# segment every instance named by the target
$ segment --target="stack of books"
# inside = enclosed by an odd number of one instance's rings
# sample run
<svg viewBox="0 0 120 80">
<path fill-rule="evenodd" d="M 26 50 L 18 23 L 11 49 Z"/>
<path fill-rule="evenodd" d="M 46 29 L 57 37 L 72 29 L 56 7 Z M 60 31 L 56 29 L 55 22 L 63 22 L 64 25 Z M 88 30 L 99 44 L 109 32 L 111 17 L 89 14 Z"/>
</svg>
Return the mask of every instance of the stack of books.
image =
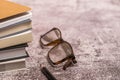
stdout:
<svg viewBox="0 0 120 80">
<path fill-rule="evenodd" d="M 6 71 L 11 70 L 22 69 L 26 67 L 25 64 L 25 58 L 30 56 L 28 55 L 27 51 L 26 53 L 25 47 L 27 47 L 27 43 L 31 41 L 32 41 L 32 31 L 31 33 L 32 28 L 31 23 L 31 19 L 32 15 L 30 11 L 31 9 L 28 7 L 12 2 L 5 0 L 0 0 L 0 71 Z"/>
</svg>

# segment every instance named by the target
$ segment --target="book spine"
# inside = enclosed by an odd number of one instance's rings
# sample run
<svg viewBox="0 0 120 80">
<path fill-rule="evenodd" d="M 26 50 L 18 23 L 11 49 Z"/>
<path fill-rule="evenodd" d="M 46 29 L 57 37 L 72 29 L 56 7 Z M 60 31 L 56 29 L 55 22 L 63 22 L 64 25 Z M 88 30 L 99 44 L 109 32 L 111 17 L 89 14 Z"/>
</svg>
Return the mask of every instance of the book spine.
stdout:
<svg viewBox="0 0 120 80">
<path fill-rule="evenodd" d="M 7 37 L 0 39 L 0 49 L 12 46 L 20 44 L 25 43 L 32 41 L 32 34 L 31 30 L 24 32 L 19 34 Z"/>
<path fill-rule="evenodd" d="M 30 19 L 32 17 L 32 13 L 28 13 L 30 14 L 26 15 L 12 19 L 4 22 L 0 23 L 0 28 L 3 28 L 7 26 L 12 25 L 16 23 L 20 22 L 24 20 Z"/>
<path fill-rule="evenodd" d="M 15 27 L 19 25 L 24 24 L 30 22 L 32 22 L 31 19 L 26 19 L 28 20 L 25 20 L 18 22 L 14 24 L 3 27 L 0 27 L 0 31 L 5 30 L 10 28 Z"/>
<path fill-rule="evenodd" d="M 0 39 L 11 36 L 16 35 L 21 33 L 32 29 L 33 28 L 29 28 L 15 33 L 10 34 L 0 37 Z"/>
<path fill-rule="evenodd" d="M 27 43 L 25 43 L 17 45 L 4 48 L 1 48 L 0 51 L 8 50 L 16 48 L 28 47 Z"/>
</svg>

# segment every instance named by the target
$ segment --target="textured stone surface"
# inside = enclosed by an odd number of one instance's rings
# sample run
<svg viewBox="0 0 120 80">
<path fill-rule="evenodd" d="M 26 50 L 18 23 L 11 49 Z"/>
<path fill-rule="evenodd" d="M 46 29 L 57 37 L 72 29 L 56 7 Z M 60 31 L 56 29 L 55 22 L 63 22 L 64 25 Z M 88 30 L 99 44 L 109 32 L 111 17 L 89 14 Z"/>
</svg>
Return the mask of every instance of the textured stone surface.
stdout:
<svg viewBox="0 0 120 80">
<path fill-rule="evenodd" d="M 30 55 L 30 58 L 26 59 L 26 61 L 27 69 L 23 70 L 7 72 L 3 73 L 0 74 L 0 80 L 47 80 L 39 70 L 40 69 L 39 64 L 42 64 L 46 66 L 53 74 L 59 80 L 120 80 L 120 34 L 119 36 L 120 28 L 120 0 L 12 0 L 12 1 L 29 6 L 32 8 L 33 16 L 32 21 L 33 19 L 33 40 L 30 44 L 29 42 L 29 46 L 27 49 Z M 65 71 L 51 67 L 48 63 L 46 59 L 46 57 L 48 50 L 41 49 L 39 45 L 39 39 L 40 35 L 46 32 L 52 28 L 53 27 L 57 27 L 62 31 L 62 35 L 65 40 L 71 43 L 73 48 L 74 48 L 74 52 L 78 63 L 72 67 L 70 67 Z"/>
</svg>

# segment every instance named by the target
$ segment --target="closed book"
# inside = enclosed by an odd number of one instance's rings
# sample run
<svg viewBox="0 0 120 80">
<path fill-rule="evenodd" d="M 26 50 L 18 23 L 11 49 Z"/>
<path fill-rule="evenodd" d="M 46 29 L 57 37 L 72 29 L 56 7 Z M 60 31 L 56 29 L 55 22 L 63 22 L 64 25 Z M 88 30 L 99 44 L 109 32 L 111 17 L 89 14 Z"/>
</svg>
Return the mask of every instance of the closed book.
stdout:
<svg viewBox="0 0 120 80">
<path fill-rule="evenodd" d="M 32 28 L 31 23 L 31 21 L 23 23 L 19 24 L 16 24 L 15 26 L 15 24 L 10 26 L 10 27 L 0 30 L 0 37 L 1 37 L 11 34 L 21 31 L 31 28 Z"/>
<path fill-rule="evenodd" d="M 0 72 L 2 72 L 14 70 L 18 70 L 25 69 L 26 68 L 25 59 L 26 58 L 22 59 L 19 59 L 5 62 L 0 63 Z"/>
<path fill-rule="evenodd" d="M 31 10 L 32 9 L 26 6 L 22 5 L 12 2 L 11 2 L 7 0 L 0 0 L 0 19 L 8 18 L 9 17 L 22 13 L 26 12 Z"/>
<path fill-rule="evenodd" d="M 31 27 L 30 29 L 18 32 L 15 34 L 16 33 L 12 34 L 9 35 L 5 36 L 4 36 L 0 38 L 0 49 L 12 46 L 25 43 L 32 41 L 32 34 Z"/>
<path fill-rule="evenodd" d="M 18 15 L 16 15 L 12 17 L 10 17 L 3 19 L 0 20 L 0 30 L 4 28 L 9 27 L 13 25 L 22 21 L 30 19 L 32 17 L 32 13 L 30 12 L 26 12 Z"/>
<path fill-rule="evenodd" d="M 5 48 L 0 50 L 0 63 L 3 62 L 4 62 L 12 60 L 20 59 L 24 58 L 29 57 L 28 53 L 26 52 L 25 48 L 27 45 L 27 43 L 23 44 L 18 45 Z"/>
</svg>

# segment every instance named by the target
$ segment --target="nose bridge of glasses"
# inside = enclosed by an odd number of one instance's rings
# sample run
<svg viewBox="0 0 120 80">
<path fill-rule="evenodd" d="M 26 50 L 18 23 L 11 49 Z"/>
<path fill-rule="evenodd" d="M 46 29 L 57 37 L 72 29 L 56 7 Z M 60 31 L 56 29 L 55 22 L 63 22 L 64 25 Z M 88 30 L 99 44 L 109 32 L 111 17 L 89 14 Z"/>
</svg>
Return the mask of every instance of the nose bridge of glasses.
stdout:
<svg viewBox="0 0 120 80">
<path fill-rule="evenodd" d="M 47 46 L 53 46 L 62 42 L 64 40 L 60 39 L 56 39 L 58 40 L 55 40 L 47 44 Z"/>
</svg>

